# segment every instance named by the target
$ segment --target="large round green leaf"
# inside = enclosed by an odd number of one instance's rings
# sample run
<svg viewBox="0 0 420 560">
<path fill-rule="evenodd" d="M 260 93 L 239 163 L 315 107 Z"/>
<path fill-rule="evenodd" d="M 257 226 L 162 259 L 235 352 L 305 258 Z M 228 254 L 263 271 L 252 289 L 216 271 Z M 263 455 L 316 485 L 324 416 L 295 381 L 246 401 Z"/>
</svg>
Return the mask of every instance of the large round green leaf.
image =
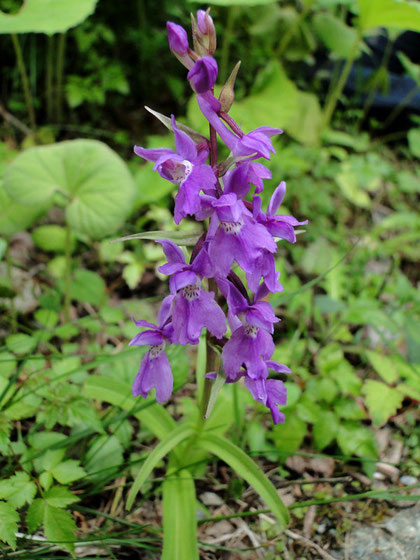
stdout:
<svg viewBox="0 0 420 560">
<path fill-rule="evenodd" d="M 92 238 L 99 238 L 113 233 L 122 225 L 130 213 L 136 193 L 135 183 L 125 163 L 114 151 L 101 142 L 94 140 L 73 140 L 47 146 L 33 147 L 23 152 L 14 160 L 5 173 L 4 184 L 6 191 L 15 202 L 26 206 L 41 205 L 51 206 L 58 197 L 66 209 L 66 219 L 71 228 Z"/>
<path fill-rule="evenodd" d="M 98 0 L 26 0 L 17 14 L 6 14 L 0 11 L 0 33 L 19 33 L 40 32 L 48 34 L 63 32 L 85 20 L 88 16 L 92 14 Z"/>
<path fill-rule="evenodd" d="M 43 207 L 38 205 L 32 206 L 25 206 L 17 204 L 14 200 L 11 199 L 0 182 L 0 235 L 10 236 L 27 228 L 43 213 Z"/>
</svg>

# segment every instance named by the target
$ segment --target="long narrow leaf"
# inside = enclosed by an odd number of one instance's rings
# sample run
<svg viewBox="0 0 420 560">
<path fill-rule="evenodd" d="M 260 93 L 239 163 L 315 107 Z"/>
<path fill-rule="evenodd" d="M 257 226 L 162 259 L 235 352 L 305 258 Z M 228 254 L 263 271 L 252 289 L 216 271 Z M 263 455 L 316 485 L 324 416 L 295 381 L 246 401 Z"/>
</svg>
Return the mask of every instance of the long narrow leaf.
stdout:
<svg viewBox="0 0 420 560">
<path fill-rule="evenodd" d="M 159 461 L 169 453 L 173 449 L 194 433 L 194 431 L 189 425 L 182 425 L 166 436 L 153 450 L 148 457 L 138 473 L 131 489 L 128 495 L 127 504 L 127 509 L 131 509 L 135 498 L 141 487 L 147 478 L 151 473 Z"/>
<path fill-rule="evenodd" d="M 128 411 L 136 406 L 137 402 L 131 394 L 131 389 L 129 385 L 104 376 L 90 376 L 86 381 L 83 392 L 84 396 L 112 404 Z M 160 439 L 165 437 L 176 429 L 176 423 L 163 407 L 155 403 L 147 407 L 134 413 L 134 416 L 156 436 Z"/>
<path fill-rule="evenodd" d="M 254 461 L 248 457 L 244 451 L 224 438 L 214 434 L 203 434 L 196 443 L 201 446 L 218 457 L 225 462 L 251 485 L 258 493 L 282 525 L 286 526 L 289 520 L 289 514 L 287 509 L 280 498 L 274 486 L 265 475 L 258 467 Z"/>
<path fill-rule="evenodd" d="M 196 501 L 194 481 L 191 474 L 188 470 L 185 469 L 178 472 L 176 475 L 168 476 L 163 484 L 163 508 L 164 542 L 162 560 L 198 560 L 197 533 Z"/>
</svg>

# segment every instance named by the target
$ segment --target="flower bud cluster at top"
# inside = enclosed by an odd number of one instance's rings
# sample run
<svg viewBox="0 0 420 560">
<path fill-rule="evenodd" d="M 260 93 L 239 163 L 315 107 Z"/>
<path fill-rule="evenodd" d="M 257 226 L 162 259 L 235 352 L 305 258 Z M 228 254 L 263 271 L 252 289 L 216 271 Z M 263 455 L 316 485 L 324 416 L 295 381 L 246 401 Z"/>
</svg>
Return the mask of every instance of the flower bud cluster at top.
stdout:
<svg viewBox="0 0 420 560">
<path fill-rule="evenodd" d="M 210 139 L 197 140 L 200 135 L 180 126 L 172 115 L 171 123 L 175 141 L 175 151 L 168 149 L 147 149 L 137 146 L 133 149 L 137 155 L 154 163 L 154 168 L 162 177 L 178 186 L 175 202 L 174 218 L 177 225 L 185 216 L 194 216 L 197 221 L 209 220 L 208 229 L 194 247 L 188 264 L 180 247 L 170 240 L 160 241 L 167 260 L 158 270 L 169 277 L 170 294 L 163 300 L 158 317 L 158 327 L 141 319 L 135 324 L 145 328 L 129 344 L 151 346 L 142 361 L 133 386 L 133 395 L 145 397 L 155 387 L 158 402 L 168 401 L 173 389 L 172 370 L 164 348 L 171 344 L 196 345 L 204 327 L 211 334 L 214 345 L 221 348 L 221 359 L 226 382 L 234 382 L 243 377 L 254 399 L 270 409 L 275 423 L 285 421 L 277 406 L 286 404 L 286 390 L 281 380 L 269 378 L 269 372 L 290 373 L 289 368 L 270 359 L 274 351 L 273 335 L 274 325 L 278 320 L 266 298 L 269 293 L 282 290 L 274 258 L 277 248 L 276 240 L 296 241 L 294 227 L 308 223 L 277 212 L 285 194 L 286 183 L 281 182 L 272 195 L 266 211 L 262 209 L 261 193 L 264 187 L 263 180 L 272 178 L 269 169 L 255 160 L 262 158 L 269 159 L 274 150 L 270 137 L 283 133 L 280 129 L 263 126 L 245 134 L 228 114 L 233 98 L 234 77 L 227 81 L 218 100 L 213 94 L 218 70 L 214 54 L 216 46 L 216 31 L 208 11 L 198 10 L 196 20 L 192 15 L 193 50 L 189 45 L 187 33 L 181 26 L 171 22 L 167 23 L 169 45 L 172 52 L 188 70 L 187 76 L 201 111 L 210 124 Z M 227 160 L 217 164 L 216 133 L 231 152 Z M 211 279 L 222 295 L 218 298 L 202 284 L 204 278 Z M 247 288 L 233 270 L 238 265 L 245 273 Z M 227 339 L 227 321 L 232 335 Z M 214 377 L 216 372 L 208 372 L 207 377 Z M 206 163 L 210 154 L 210 164 Z"/>
</svg>

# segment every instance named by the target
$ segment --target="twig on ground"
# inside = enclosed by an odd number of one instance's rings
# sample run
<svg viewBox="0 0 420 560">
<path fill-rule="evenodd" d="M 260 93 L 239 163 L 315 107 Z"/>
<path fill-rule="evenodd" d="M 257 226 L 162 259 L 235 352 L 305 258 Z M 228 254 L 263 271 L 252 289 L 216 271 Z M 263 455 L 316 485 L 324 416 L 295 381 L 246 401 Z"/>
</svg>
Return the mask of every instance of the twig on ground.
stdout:
<svg viewBox="0 0 420 560">
<path fill-rule="evenodd" d="M 0 104 L 0 113 L 5 121 L 9 123 L 16 128 L 22 132 L 27 135 L 33 134 L 33 131 L 22 122 L 6 110 L 3 105 Z"/>
<path fill-rule="evenodd" d="M 290 530 L 285 530 L 285 534 L 292 539 L 300 541 L 306 544 L 307 546 L 312 548 L 317 551 L 320 556 L 326 560 L 335 560 L 335 558 L 326 552 L 317 544 L 304 536 L 294 532 Z"/>
</svg>

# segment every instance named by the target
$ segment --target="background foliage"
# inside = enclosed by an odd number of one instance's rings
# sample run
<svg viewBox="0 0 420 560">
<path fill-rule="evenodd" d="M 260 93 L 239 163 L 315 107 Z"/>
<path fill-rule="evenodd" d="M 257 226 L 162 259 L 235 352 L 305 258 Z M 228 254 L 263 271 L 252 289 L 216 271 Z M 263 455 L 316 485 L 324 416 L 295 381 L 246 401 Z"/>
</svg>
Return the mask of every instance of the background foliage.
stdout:
<svg viewBox="0 0 420 560">
<path fill-rule="evenodd" d="M 108 243 L 114 238 L 140 231 L 172 230 L 173 189 L 147 166 L 132 158 L 132 145 L 172 146 L 172 139 L 142 106 L 175 115 L 204 134 L 205 124 L 191 97 L 184 70 L 167 50 L 165 20 L 184 24 L 198 3 L 163 1 L 158 11 L 153 2 L 127 0 L 122 4 L 106 0 L 32 1 L 3 0 L 0 7 L 1 80 L 0 209 L 0 443 L 2 470 L 0 485 L 0 537 L 5 558 L 13 548 L 18 558 L 55 558 L 58 550 L 75 556 L 103 554 L 125 558 L 134 547 L 147 557 L 158 557 L 161 544 L 160 518 L 124 513 L 123 503 L 137 473 L 155 443 L 175 427 L 152 400 L 133 400 L 130 389 L 143 350 L 126 348 L 135 331 L 129 315 L 154 320 L 155 303 L 166 293 L 155 268 L 163 259 L 162 249 L 149 240 Z M 420 219 L 418 215 L 420 135 L 419 3 L 390 0 L 312 0 L 272 2 L 265 0 L 212 0 L 212 11 L 219 33 L 219 85 L 237 61 L 242 60 L 232 115 L 247 131 L 263 124 L 283 127 L 271 165 L 273 181 L 263 194 L 268 198 L 281 179 L 288 182 L 287 211 L 310 222 L 296 246 L 281 245 L 277 259 L 286 293 L 272 297 L 282 321 L 276 333 L 275 359 L 290 366 L 285 424 L 273 427 L 263 409 L 257 409 L 240 387 L 224 387 L 206 428 L 212 434 L 186 471 L 163 486 L 163 493 L 191 500 L 192 476 L 207 489 L 222 479 L 217 463 L 211 480 L 205 467 L 216 444 L 210 437 L 225 434 L 280 478 L 293 481 L 299 473 L 288 458 L 295 456 L 334 458 L 335 475 L 359 470 L 372 480 L 381 456 L 380 435 L 386 426 L 403 445 L 398 474 L 416 477 L 420 475 L 416 405 L 420 399 L 420 309 L 418 269 Z M 186 421 L 195 417 L 193 375 L 195 354 L 169 349 L 178 393 L 168 405 L 169 413 Z M 162 493 L 161 479 L 147 480 L 136 503 L 146 513 Z M 223 488 L 224 499 L 235 511 L 245 486 L 235 477 Z M 336 490 L 327 487 L 307 496 L 328 503 Z M 370 490 L 355 479 L 345 490 L 348 497 Z M 212 517 L 212 510 L 197 502 L 201 517 Z M 266 552 L 271 559 L 281 550 L 281 540 Z M 187 236 L 197 225 L 187 222 L 180 227 Z M 299 507 L 292 510 L 296 524 L 301 516 Z M 199 349 L 198 367 L 204 363 Z"/>
</svg>

